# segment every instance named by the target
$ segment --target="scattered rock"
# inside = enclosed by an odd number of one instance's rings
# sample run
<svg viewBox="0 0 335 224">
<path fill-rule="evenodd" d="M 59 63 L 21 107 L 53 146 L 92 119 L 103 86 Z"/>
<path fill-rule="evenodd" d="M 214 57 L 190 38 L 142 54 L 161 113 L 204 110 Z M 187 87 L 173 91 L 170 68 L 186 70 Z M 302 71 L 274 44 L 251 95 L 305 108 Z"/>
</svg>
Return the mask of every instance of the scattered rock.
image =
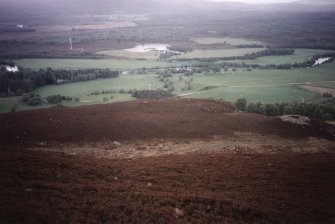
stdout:
<svg viewBox="0 0 335 224">
<path fill-rule="evenodd" d="M 114 180 L 118 180 L 118 177 L 114 177 Z"/>
<path fill-rule="evenodd" d="M 116 141 L 114 141 L 110 146 L 109 148 L 106 148 L 106 150 L 111 149 L 115 149 L 121 146 L 122 144 L 120 142 Z"/>
<path fill-rule="evenodd" d="M 305 125 L 309 126 L 311 121 L 310 118 L 306 117 L 307 116 L 293 115 L 284 115 L 279 117 L 282 121 L 287 122 L 294 124 L 303 126 Z"/>
<path fill-rule="evenodd" d="M 25 188 L 27 189 L 24 189 L 24 191 L 31 192 L 33 190 L 29 188 Z"/>
<path fill-rule="evenodd" d="M 136 149 L 141 151 L 142 150 L 146 150 L 148 148 L 145 146 L 137 146 Z"/>
<path fill-rule="evenodd" d="M 153 187 L 153 184 L 149 182 L 147 185 L 147 187 Z"/>
<path fill-rule="evenodd" d="M 114 146 L 119 147 L 123 144 L 119 143 L 121 142 L 115 141 L 113 143 Z"/>
<path fill-rule="evenodd" d="M 183 210 L 179 209 L 180 208 L 175 208 L 175 216 L 178 217 L 185 215 L 184 214 Z"/>
<path fill-rule="evenodd" d="M 47 146 L 47 142 L 40 142 L 39 141 L 38 146 L 42 147 L 46 147 Z"/>
</svg>

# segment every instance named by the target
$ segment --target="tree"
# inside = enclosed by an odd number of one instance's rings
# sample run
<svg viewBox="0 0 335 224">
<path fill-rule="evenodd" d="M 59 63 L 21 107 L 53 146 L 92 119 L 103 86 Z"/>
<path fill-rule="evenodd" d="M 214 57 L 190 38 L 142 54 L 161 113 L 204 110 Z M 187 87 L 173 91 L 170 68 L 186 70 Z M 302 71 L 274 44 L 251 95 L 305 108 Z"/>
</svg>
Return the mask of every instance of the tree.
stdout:
<svg viewBox="0 0 335 224">
<path fill-rule="evenodd" d="M 241 111 L 245 111 L 246 110 L 247 100 L 244 98 L 240 98 L 236 100 L 235 105 L 236 108 Z"/>
<path fill-rule="evenodd" d="M 267 104 L 265 105 L 266 109 L 266 115 L 271 116 L 276 116 L 280 115 L 280 112 L 278 107 L 276 106 L 278 105 L 271 104 Z"/>
<path fill-rule="evenodd" d="M 286 105 L 283 109 L 282 114 L 285 115 L 292 115 L 293 113 L 293 109 L 291 105 Z"/>
<path fill-rule="evenodd" d="M 254 103 L 249 103 L 247 107 L 247 112 L 254 113 L 258 112 L 258 109 L 256 104 Z"/>
<path fill-rule="evenodd" d="M 42 99 L 39 95 L 35 95 L 34 97 L 28 99 L 28 105 L 32 106 L 36 106 L 42 103 Z"/>
<path fill-rule="evenodd" d="M 52 95 L 47 97 L 47 99 L 48 103 L 55 104 L 57 104 L 61 102 L 62 100 L 62 96 L 58 94 L 59 95 Z"/>
</svg>

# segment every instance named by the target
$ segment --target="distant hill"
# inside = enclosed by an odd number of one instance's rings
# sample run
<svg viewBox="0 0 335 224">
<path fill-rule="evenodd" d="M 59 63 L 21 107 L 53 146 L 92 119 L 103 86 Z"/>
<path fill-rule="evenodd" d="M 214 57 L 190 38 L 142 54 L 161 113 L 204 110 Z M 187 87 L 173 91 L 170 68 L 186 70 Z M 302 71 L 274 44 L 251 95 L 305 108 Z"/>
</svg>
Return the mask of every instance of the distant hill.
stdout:
<svg viewBox="0 0 335 224">
<path fill-rule="evenodd" d="M 312 1 L 314 0 L 302 0 L 289 3 L 271 4 L 247 4 L 236 1 L 228 2 L 215 2 L 203 0 L 172 0 L 168 1 L 156 0 L 82 0 L 19 0 L 14 1 L 6 0 L 0 2 L 0 17 L 10 13 L 24 14 L 47 13 L 86 13 L 110 13 L 118 11 L 133 13 L 157 13 L 174 12 L 178 13 L 212 11 L 263 11 L 261 10 L 274 11 L 335 11 L 335 2 L 328 0 Z"/>
<path fill-rule="evenodd" d="M 311 0 L 299 0 L 301 1 L 297 1 L 297 3 L 304 4 L 319 5 L 334 5 L 335 3 L 333 0 L 317 0 L 319 1 Z"/>
</svg>

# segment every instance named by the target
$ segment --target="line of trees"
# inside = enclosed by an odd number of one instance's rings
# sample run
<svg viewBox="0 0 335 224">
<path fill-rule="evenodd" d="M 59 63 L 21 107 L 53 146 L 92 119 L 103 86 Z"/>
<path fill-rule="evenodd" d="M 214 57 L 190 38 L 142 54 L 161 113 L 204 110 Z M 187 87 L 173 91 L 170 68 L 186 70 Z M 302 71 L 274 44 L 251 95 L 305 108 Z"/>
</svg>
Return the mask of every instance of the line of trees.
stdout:
<svg viewBox="0 0 335 224">
<path fill-rule="evenodd" d="M 79 101 L 79 97 L 78 99 L 77 97 L 73 99 L 73 98 L 66 96 L 64 96 L 60 95 L 60 94 L 47 96 L 46 98 L 41 97 L 40 95 L 33 92 L 29 92 L 31 93 L 23 93 L 21 101 L 23 102 L 30 106 L 37 106 L 43 103 L 55 104 L 59 104 L 63 101 L 71 101 L 73 100 L 77 102 Z"/>
<path fill-rule="evenodd" d="M 190 61 L 209 62 L 221 61 L 238 60 L 253 60 L 259 57 L 271 56 L 286 55 L 290 55 L 294 54 L 295 50 L 294 49 L 276 48 L 270 48 L 265 50 L 248 54 L 246 54 L 242 56 L 238 56 L 220 57 L 200 58 L 180 58 L 176 60 L 179 61 Z"/>
<path fill-rule="evenodd" d="M 197 65 L 198 69 L 209 66 L 207 63 L 219 61 L 226 61 L 215 65 L 216 67 L 221 66 L 221 68 L 229 67 L 238 68 L 247 68 L 252 69 L 250 68 L 265 69 L 282 69 L 301 68 L 305 68 L 314 66 L 316 60 L 323 58 L 329 58 L 329 60 L 323 63 L 331 63 L 335 61 L 335 53 L 331 53 L 319 54 L 313 56 L 306 61 L 302 62 L 289 63 L 281 64 L 271 64 L 263 65 L 247 63 L 241 62 L 243 63 L 226 62 L 233 60 L 253 60 L 259 57 L 279 55 L 290 55 L 294 53 L 294 50 L 290 49 L 269 49 L 262 51 L 244 55 L 245 56 L 221 57 L 199 58 L 181 58 L 176 60 L 181 61 L 197 61 L 201 63 L 206 63 Z"/>
<path fill-rule="evenodd" d="M 160 99 L 169 98 L 173 96 L 171 92 L 163 90 L 158 89 L 156 90 L 137 90 L 132 93 L 132 96 L 138 99 Z"/>
<path fill-rule="evenodd" d="M 86 81 L 93 80 L 101 78 L 115 78 L 119 76 L 119 71 L 115 71 L 108 69 L 91 69 L 69 70 L 54 70 L 50 68 L 46 69 L 41 69 L 37 71 L 33 71 L 29 69 L 20 68 L 20 71 L 14 73 L 6 71 L 3 68 L 0 72 L 0 97 L 5 97 L 19 95 L 29 92 L 33 90 L 38 87 L 49 85 L 61 84 L 73 82 Z"/>
<path fill-rule="evenodd" d="M 239 98 L 234 103 L 236 108 L 241 111 L 246 111 L 252 113 L 256 113 L 263 114 L 267 116 L 271 116 L 294 115 L 301 115 L 319 119 L 324 120 L 331 120 L 335 118 L 335 99 L 329 99 L 320 104 L 306 103 L 299 103 L 295 102 L 291 103 L 277 103 L 273 104 L 269 103 L 263 103 L 259 102 L 255 103 L 250 103 L 248 104 L 246 98 Z"/>
</svg>

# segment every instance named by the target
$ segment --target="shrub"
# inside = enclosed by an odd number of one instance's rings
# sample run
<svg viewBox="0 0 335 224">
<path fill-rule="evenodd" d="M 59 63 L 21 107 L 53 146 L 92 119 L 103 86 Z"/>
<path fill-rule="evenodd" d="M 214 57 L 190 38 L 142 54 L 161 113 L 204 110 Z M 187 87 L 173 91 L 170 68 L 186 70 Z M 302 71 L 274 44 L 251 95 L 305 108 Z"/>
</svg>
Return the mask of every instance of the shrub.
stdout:
<svg viewBox="0 0 335 224">
<path fill-rule="evenodd" d="M 168 98 L 173 96 L 169 91 L 159 90 L 138 90 L 133 92 L 132 96 L 137 98 L 140 99 L 159 99 Z"/>
<path fill-rule="evenodd" d="M 245 111 L 246 110 L 247 100 L 244 98 L 240 98 L 236 100 L 235 105 L 236 108 L 241 111 Z"/>
<path fill-rule="evenodd" d="M 59 95 L 52 95 L 47 97 L 47 102 L 53 104 L 57 104 L 61 102 L 62 100 L 62 96 L 58 94 Z"/>
<path fill-rule="evenodd" d="M 28 105 L 32 106 L 36 106 L 41 104 L 42 103 L 42 99 L 39 95 L 35 95 L 34 97 L 28 99 Z"/>
</svg>

